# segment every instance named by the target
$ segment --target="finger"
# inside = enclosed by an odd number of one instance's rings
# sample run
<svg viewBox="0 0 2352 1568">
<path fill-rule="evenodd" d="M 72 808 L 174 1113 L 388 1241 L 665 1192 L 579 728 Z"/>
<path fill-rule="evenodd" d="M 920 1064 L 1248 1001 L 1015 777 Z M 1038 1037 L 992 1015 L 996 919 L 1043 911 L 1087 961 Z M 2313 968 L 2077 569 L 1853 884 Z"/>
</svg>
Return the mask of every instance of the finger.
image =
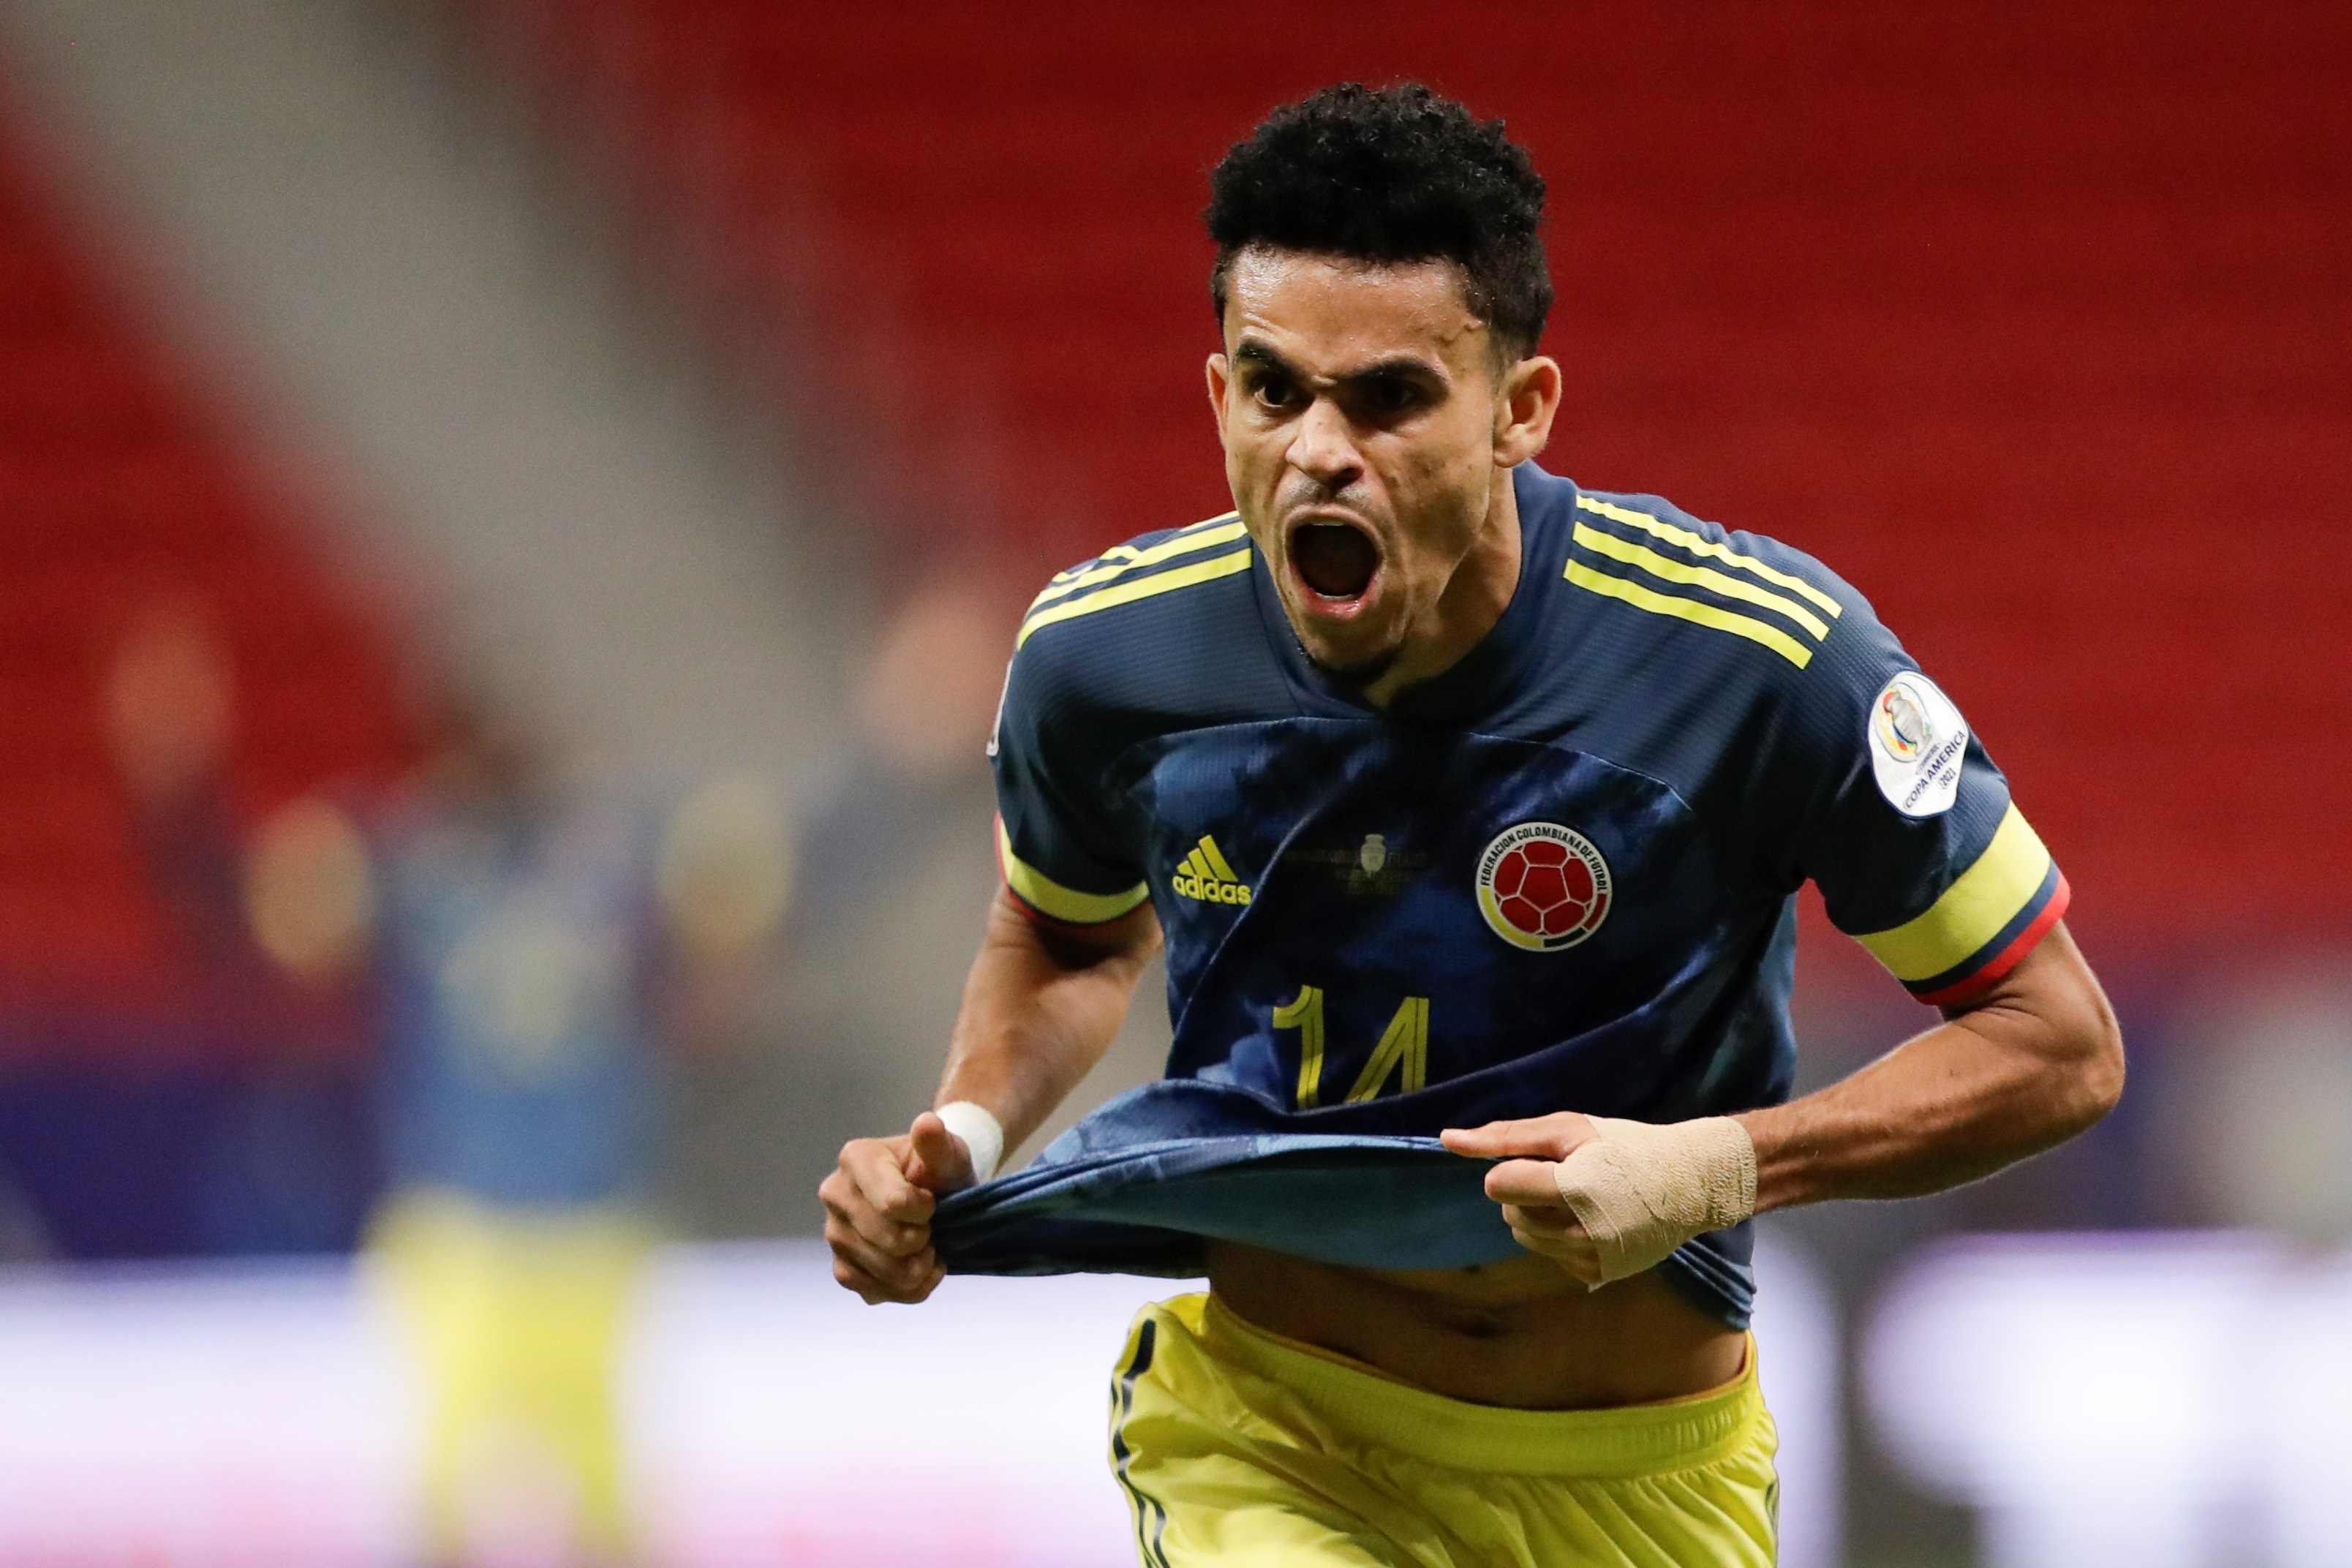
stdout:
<svg viewBox="0 0 2352 1568">
<path fill-rule="evenodd" d="M 838 1255 L 849 1257 L 870 1273 L 885 1279 L 896 1279 L 902 1275 L 909 1276 L 919 1268 L 919 1260 L 928 1250 L 928 1245 L 902 1250 L 879 1245 L 842 1216 L 829 1215 L 823 1232 L 829 1247 Z"/>
<path fill-rule="evenodd" d="M 1597 1253 L 1584 1252 L 1563 1252 L 1548 1255 L 1554 1265 L 1590 1291 L 1597 1290 L 1608 1282 Z"/>
<path fill-rule="evenodd" d="M 930 1228 L 928 1222 L 903 1222 L 888 1218 L 853 1192 L 847 1202 L 826 1201 L 828 1215 L 853 1230 L 885 1255 L 902 1258 L 916 1254 L 929 1244 Z"/>
<path fill-rule="evenodd" d="M 1493 1121 L 1474 1128 L 1444 1130 L 1439 1136 L 1448 1150 L 1460 1154 L 1486 1157 L 1539 1153 L 1540 1133 L 1545 1119 Z"/>
<path fill-rule="evenodd" d="M 1542 1257 L 1589 1289 L 1596 1289 L 1606 1281 L 1598 1250 L 1589 1238 L 1580 1235 L 1564 1237 L 1556 1233 L 1533 1231 L 1514 1227 L 1512 1234 L 1525 1249 Z"/>
<path fill-rule="evenodd" d="M 1532 1207 L 1559 1207 L 1564 1205 L 1557 1177 L 1558 1163 L 1547 1160 L 1514 1159 L 1494 1166 L 1486 1172 L 1483 1184 L 1486 1195 L 1499 1203 Z"/>
<path fill-rule="evenodd" d="M 838 1167 L 821 1183 L 817 1195 L 824 1211 L 848 1219 L 861 1212 L 879 1216 L 871 1201 L 846 1168 Z"/>
<path fill-rule="evenodd" d="M 929 1192 L 909 1181 L 899 1150 L 892 1148 L 893 1140 L 855 1140 L 841 1152 L 840 1163 L 869 1205 L 887 1218 L 905 1223 L 928 1222 L 935 1201 Z"/>
<path fill-rule="evenodd" d="M 1573 1237 L 1590 1240 L 1572 1210 L 1561 1206 L 1532 1207 L 1507 1205 L 1501 1209 L 1506 1224 L 1516 1232 L 1521 1230 L 1559 1238 Z"/>
<path fill-rule="evenodd" d="M 880 1284 L 847 1260 L 835 1257 L 831 1272 L 838 1284 L 858 1295 L 868 1305 L 874 1305 L 889 1299 L 889 1292 Z"/>
<path fill-rule="evenodd" d="M 914 1304 L 927 1299 L 944 1277 L 944 1270 L 938 1270 L 911 1288 L 896 1287 L 877 1279 L 845 1259 L 835 1258 L 833 1272 L 837 1282 L 858 1295 L 869 1306 L 886 1303 Z"/>
<path fill-rule="evenodd" d="M 837 1260 L 848 1262 L 877 1282 L 894 1290 L 912 1289 L 939 1267 L 935 1252 L 927 1246 L 905 1257 L 884 1251 L 851 1227 L 837 1220 L 829 1220 L 824 1236 Z"/>
<path fill-rule="evenodd" d="M 844 1171 L 837 1170 L 820 1185 L 818 1198 L 828 1215 L 857 1231 L 887 1254 L 904 1257 L 920 1249 L 929 1240 L 929 1219 L 908 1221 L 894 1219 L 877 1210 L 859 1185 Z"/>
<path fill-rule="evenodd" d="M 1474 1129 L 1444 1131 L 1440 1137 L 1449 1150 L 1465 1155 L 1489 1157 L 1528 1156 L 1558 1161 L 1595 1135 L 1589 1118 L 1578 1112 L 1559 1112 L 1538 1118 L 1489 1122 Z"/>
<path fill-rule="evenodd" d="M 908 1136 L 913 1158 L 908 1173 L 910 1182 L 935 1194 L 947 1194 L 972 1184 L 975 1173 L 969 1149 L 935 1113 L 927 1111 L 917 1117 Z"/>
</svg>

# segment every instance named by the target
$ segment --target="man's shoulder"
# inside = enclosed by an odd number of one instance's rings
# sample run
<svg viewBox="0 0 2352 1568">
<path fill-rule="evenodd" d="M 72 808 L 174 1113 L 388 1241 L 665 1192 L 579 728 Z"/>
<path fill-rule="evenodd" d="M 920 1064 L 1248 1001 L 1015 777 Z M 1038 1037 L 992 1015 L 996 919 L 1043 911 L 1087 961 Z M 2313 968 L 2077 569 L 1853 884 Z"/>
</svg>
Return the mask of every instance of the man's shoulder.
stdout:
<svg viewBox="0 0 2352 1568">
<path fill-rule="evenodd" d="M 1055 574 L 1026 609 L 1016 642 L 1021 649 L 1040 639 L 1057 650 L 1129 641 L 1138 634 L 1182 629 L 1185 622 L 1227 616 L 1248 607 L 1246 578 L 1255 550 L 1236 512 L 1226 512 L 1190 525 L 1141 534 Z"/>
<path fill-rule="evenodd" d="M 1562 621 L 1601 634 L 1649 679 L 1727 682 L 1744 688 L 1804 688 L 1803 674 L 1849 644 L 1878 636 L 1872 608 L 1860 594 L 1811 554 L 1765 534 L 1730 529 L 1690 514 L 1659 495 L 1575 489 L 1560 492 Z"/>
<path fill-rule="evenodd" d="M 1253 583 L 1254 547 L 1238 515 L 1228 512 L 1188 526 L 1142 534 L 1056 574 L 1031 603 L 1016 637 L 1015 686 L 1054 692 L 1090 706 L 1180 711 L 1275 699 L 1276 678 Z"/>
<path fill-rule="evenodd" d="M 1547 596 L 1542 650 L 1518 710 L 1529 731 L 1574 734 L 1578 747 L 1666 783 L 1692 801 L 1813 773 L 1864 734 L 1864 715 L 1875 693 L 1907 660 L 1859 592 L 1806 552 L 1763 534 L 1728 529 L 1693 515 L 1656 494 L 1593 490 L 1561 484 L 1547 492 L 1539 537 L 1552 591 Z"/>
</svg>

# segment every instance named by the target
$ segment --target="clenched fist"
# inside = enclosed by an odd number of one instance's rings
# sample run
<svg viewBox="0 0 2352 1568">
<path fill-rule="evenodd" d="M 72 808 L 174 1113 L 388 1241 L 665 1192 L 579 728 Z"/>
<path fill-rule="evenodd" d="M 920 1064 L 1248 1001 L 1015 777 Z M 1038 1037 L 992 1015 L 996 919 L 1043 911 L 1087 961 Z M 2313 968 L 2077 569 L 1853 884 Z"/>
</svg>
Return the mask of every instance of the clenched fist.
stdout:
<svg viewBox="0 0 2352 1568">
<path fill-rule="evenodd" d="M 837 1169 L 820 1186 L 819 1196 L 827 1212 L 824 1236 L 835 1258 L 834 1277 L 869 1303 L 923 1301 L 946 1274 L 930 1245 L 930 1220 L 938 1198 L 973 1184 L 971 1152 L 933 1111 L 918 1115 L 907 1134 L 889 1138 L 853 1140 L 842 1148 Z"/>
</svg>

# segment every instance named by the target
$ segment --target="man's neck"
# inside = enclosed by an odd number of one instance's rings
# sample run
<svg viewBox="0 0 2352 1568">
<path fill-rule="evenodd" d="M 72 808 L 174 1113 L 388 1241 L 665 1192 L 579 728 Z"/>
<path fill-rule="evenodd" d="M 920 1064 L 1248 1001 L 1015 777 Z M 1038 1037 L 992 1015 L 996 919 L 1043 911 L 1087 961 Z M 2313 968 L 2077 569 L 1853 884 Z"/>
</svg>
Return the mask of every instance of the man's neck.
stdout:
<svg viewBox="0 0 2352 1568">
<path fill-rule="evenodd" d="M 1471 652 L 1496 627 L 1516 594 L 1522 565 L 1522 534 L 1511 469 L 1496 469 L 1486 521 L 1426 621 L 1413 627 L 1399 658 L 1362 689 L 1362 696 L 1375 708 L 1386 709 L 1402 690 L 1442 675 Z"/>
</svg>

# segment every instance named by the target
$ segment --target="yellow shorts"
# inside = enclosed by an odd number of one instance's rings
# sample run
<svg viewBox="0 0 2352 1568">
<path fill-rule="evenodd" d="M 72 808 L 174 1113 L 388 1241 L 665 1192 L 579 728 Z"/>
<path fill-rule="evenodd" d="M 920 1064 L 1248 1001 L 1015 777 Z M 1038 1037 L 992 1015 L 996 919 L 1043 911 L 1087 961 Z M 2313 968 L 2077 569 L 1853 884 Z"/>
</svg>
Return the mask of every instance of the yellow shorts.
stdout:
<svg viewBox="0 0 2352 1568">
<path fill-rule="evenodd" d="M 1776 1528 L 1775 1430 L 1757 1384 L 1753 1346 L 1741 1376 L 1717 1391 L 1654 1404 L 1594 1411 L 1527 1411 L 1462 1403 L 1390 1380 L 1246 1324 L 1212 1296 L 1192 1295 L 1145 1308 L 1135 1321 L 1112 1388 L 1112 1464 L 1132 1510 L 1145 1568 L 1217 1563 L 1225 1568 L 1743 1568 L 1774 1562 Z"/>
</svg>

